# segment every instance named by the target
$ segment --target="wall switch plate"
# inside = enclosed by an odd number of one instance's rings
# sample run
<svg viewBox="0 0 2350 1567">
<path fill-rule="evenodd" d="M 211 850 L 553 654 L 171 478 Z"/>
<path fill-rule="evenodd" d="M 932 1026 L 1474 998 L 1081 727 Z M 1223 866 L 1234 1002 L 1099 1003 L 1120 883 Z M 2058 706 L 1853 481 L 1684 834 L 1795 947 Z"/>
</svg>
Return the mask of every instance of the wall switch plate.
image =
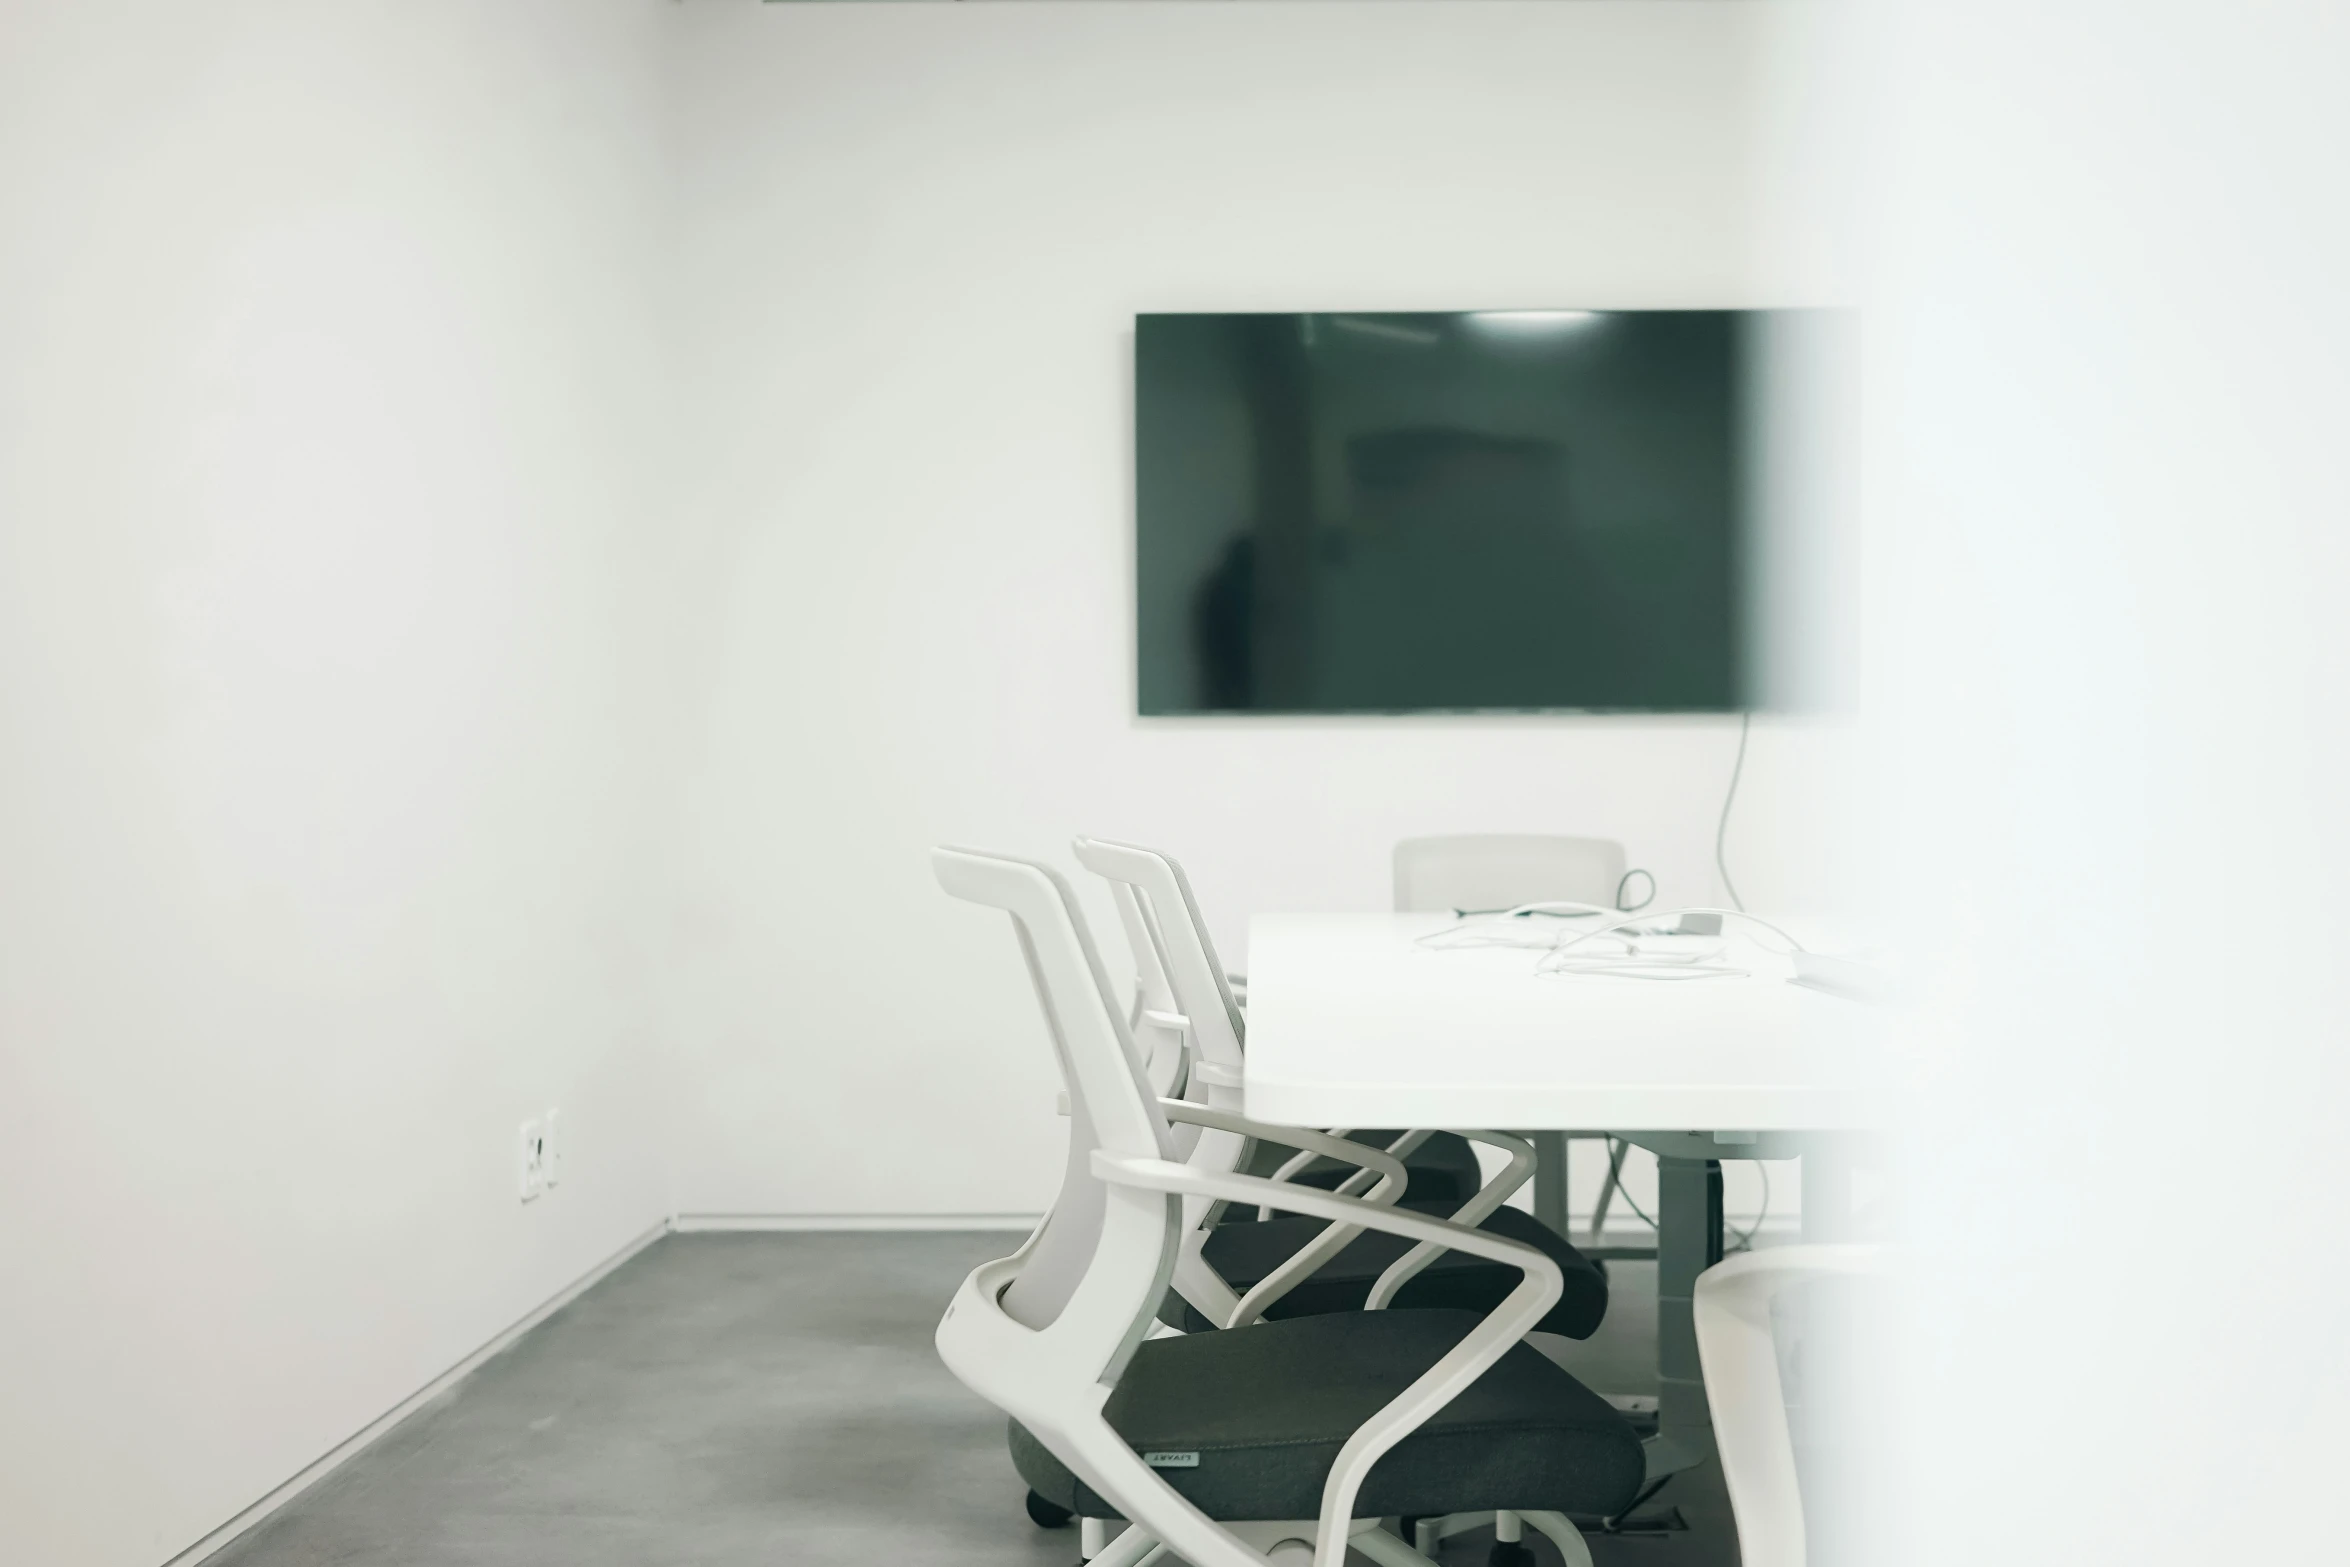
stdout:
<svg viewBox="0 0 2350 1567">
<path fill-rule="evenodd" d="M 517 1148 L 517 1172 L 518 1194 L 522 1201 L 529 1202 L 542 1195 L 546 1188 L 545 1170 L 546 1142 L 543 1126 L 537 1119 L 522 1123 Z"/>
<path fill-rule="evenodd" d="M 558 1108 L 548 1108 L 541 1121 L 541 1139 L 542 1187 L 550 1190 L 559 1185 L 562 1179 L 565 1149 L 559 1134 L 560 1113 Z"/>
</svg>

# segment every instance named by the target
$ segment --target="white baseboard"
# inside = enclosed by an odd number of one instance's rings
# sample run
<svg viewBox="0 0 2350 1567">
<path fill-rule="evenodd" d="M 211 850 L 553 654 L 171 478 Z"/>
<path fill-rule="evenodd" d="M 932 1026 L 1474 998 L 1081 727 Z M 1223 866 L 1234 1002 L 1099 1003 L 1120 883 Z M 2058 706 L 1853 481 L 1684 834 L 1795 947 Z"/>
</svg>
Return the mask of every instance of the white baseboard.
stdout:
<svg viewBox="0 0 2350 1567">
<path fill-rule="evenodd" d="M 673 1219 L 673 1228 L 684 1233 L 740 1232 L 815 1232 L 1030 1231 L 1040 1222 L 1041 1214 L 768 1214 L 686 1213 Z"/>
<path fill-rule="evenodd" d="M 671 1230 L 671 1223 L 665 1220 L 635 1238 L 402 1401 L 164 1564 L 168 1567 L 193 1567 L 216 1554 L 322 1479 L 386 1431 L 503 1350 Z"/>
</svg>

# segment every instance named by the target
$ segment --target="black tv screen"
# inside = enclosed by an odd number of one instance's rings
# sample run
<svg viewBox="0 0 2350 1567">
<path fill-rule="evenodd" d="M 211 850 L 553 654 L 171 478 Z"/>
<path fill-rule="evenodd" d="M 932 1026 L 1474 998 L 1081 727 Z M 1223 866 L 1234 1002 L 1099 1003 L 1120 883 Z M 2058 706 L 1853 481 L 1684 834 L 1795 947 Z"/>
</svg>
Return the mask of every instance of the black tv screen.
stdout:
<svg viewBox="0 0 2350 1567">
<path fill-rule="evenodd" d="M 1136 326 L 1138 700 L 1144 716 L 1227 712 L 1358 713 L 1462 710 L 1727 711 L 1743 706 L 1741 584 L 1744 407 L 1754 316 L 1740 311 L 1560 311 L 1141 315 Z"/>
</svg>

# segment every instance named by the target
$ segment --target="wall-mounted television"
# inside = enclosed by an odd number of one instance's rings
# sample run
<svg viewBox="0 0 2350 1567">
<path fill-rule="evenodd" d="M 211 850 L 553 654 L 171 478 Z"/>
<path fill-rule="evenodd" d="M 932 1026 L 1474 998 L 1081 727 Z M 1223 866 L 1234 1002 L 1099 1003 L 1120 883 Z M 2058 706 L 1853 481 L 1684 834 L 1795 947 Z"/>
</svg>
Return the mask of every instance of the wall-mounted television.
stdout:
<svg viewBox="0 0 2350 1567">
<path fill-rule="evenodd" d="M 1141 715 L 1570 710 L 1636 712 L 1732 711 L 1746 704 L 1744 584 L 1749 390 L 1758 312 L 1513 310 L 1446 313 L 1150 314 L 1136 319 L 1137 700 Z"/>
</svg>

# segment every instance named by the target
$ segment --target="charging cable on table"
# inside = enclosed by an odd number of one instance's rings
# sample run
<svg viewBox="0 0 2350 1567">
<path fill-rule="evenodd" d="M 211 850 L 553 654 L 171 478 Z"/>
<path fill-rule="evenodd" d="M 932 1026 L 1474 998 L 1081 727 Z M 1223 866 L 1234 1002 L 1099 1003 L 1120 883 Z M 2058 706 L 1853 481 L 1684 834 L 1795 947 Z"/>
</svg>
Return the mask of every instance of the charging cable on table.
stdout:
<svg viewBox="0 0 2350 1567">
<path fill-rule="evenodd" d="M 1496 910 L 1454 910 L 1459 924 L 1417 938 L 1417 944 L 1437 948 L 1499 946 L 1549 950 L 1561 939 L 1562 932 L 1538 923 L 1541 919 L 1623 915 L 1623 910 L 1572 900 L 1547 900 Z"/>
<path fill-rule="evenodd" d="M 1633 978 L 1673 980 L 1744 976 L 1750 971 L 1724 960 L 1726 942 L 1696 951 L 1643 949 L 1640 940 L 1685 933 L 1653 926 L 1695 915 L 1740 920 L 1761 926 L 1787 943 L 1789 952 L 1803 952 L 1802 944 L 1783 929 L 1744 910 L 1696 906 L 1648 914 L 1628 914 L 1568 899 L 1522 905 L 1487 917 L 1464 916 L 1462 923 L 1417 938 L 1417 945 L 1438 949 L 1502 946 L 1542 951 L 1535 971 L 1544 974 L 1599 974 Z M 1612 914 L 1618 917 L 1595 928 L 1570 931 L 1545 930 L 1526 921 L 1539 914 L 1571 917 Z M 1579 951 L 1600 940 L 1614 945 Z"/>
<path fill-rule="evenodd" d="M 1578 932 L 1554 945 L 1535 967 L 1538 974 L 1601 974 L 1644 979 L 1674 980 L 1745 976 L 1751 971 L 1723 960 L 1727 942 L 1696 952 L 1643 950 L 1639 938 L 1678 933 L 1630 929 L 1653 923 L 1642 917 L 1627 917 L 1592 930 Z M 1763 927 L 1788 943 L 1788 952 L 1803 952 L 1802 944 L 1780 927 L 1738 909 L 1693 907 L 1670 911 L 1655 918 L 1684 918 L 1691 914 L 1746 921 Z M 1616 943 L 1622 950 L 1576 951 L 1589 943 L 1603 940 Z"/>
</svg>

